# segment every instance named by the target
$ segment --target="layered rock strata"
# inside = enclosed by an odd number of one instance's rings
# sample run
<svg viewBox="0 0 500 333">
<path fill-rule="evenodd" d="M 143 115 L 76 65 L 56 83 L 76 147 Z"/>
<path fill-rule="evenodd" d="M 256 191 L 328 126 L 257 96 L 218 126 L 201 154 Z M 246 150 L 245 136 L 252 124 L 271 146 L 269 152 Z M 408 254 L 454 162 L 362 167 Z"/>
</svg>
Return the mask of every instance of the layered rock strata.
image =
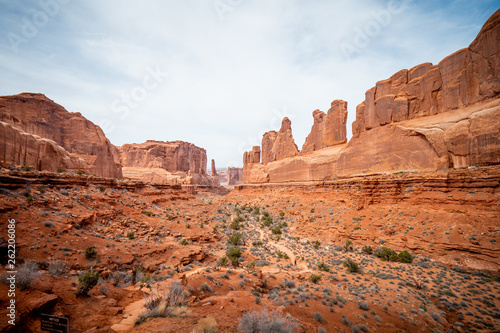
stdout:
<svg viewBox="0 0 500 333">
<path fill-rule="evenodd" d="M 114 159 L 112 151 L 113 146 L 105 136 L 101 128 L 85 118 L 79 113 L 69 112 L 42 94 L 22 93 L 17 95 L 0 97 L 0 120 L 21 132 L 25 132 L 37 137 L 51 140 L 70 154 L 75 154 L 83 163 L 62 162 L 58 159 L 68 160 L 63 158 L 64 152 L 60 152 L 57 158 L 59 165 L 54 162 L 49 165 L 45 162 L 41 164 L 39 160 L 33 160 L 31 167 L 40 170 L 56 171 L 59 167 L 75 171 L 80 170 L 86 173 L 105 177 L 122 178 L 121 167 Z M 28 140 L 25 150 L 42 152 L 39 145 L 33 140 Z M 12 159 L 10 155 L 4 155 L 2 163 L 16 163 L 20 160 Z M 3 145 L 9 145 L 9 139 L 4 136 L 1 140 Z M 41 158 L 47 159 L 54 156 L 54 152 L 48 152 L 47 156 Z M 16 155 L 22 154 L 20 150 Z M 50 150 L 52 149 L 45 145 Z"/>
<path fill-rule="evenodd" d="M 427 63 L 397 72 L 388 79 L 379 82 L 366 92 L 365 101 L 356 107 L 356 120 L 353 124 L 353 138 L 347 143 L 342 143 L 342 131 L 331 131 L 332 123 L 341 128 L 345 107 L 340 101 L 332 103 L 334 121 L 329 121 L 330 111 L 326 115 L 320 111 L 313 112 L 314 124 L 300 154 L 289 145 L 276 143 L 282 130 L 289 134 L 283 142 L 293 142 L 289 120 L 285 119 L 280 132 L 266 132 L 262 141 L 262 164 L 258 159 L 259 146 L 244 154 L 244 183 L 319 181 L 367 175 L 400 172 L 425 172 L 500 164 L 500 9 L 485 24 L 476 38 L 468 48 L 460 50 L 442 60 L 437 66 Z"/>
<path fill-rule="evenodd" d="M 153 140 L 149 140 L 144 143 L 136 144 L 126 144 L 117 148 L 119 153 L 119 159 L 123 166 L 123 173 L 125 178 L 130 178 L 152 183 L 163 184 L 183 184 L 192 185 L 196 184 L 205 185 L 218 185 L 218 181 L 217 177 L 208 176 L 206 171 L 207 165 L 207 158 L 205 149 L 198 147 L 193 144 L 181 141 L 166 142 Z"/>
</svg>

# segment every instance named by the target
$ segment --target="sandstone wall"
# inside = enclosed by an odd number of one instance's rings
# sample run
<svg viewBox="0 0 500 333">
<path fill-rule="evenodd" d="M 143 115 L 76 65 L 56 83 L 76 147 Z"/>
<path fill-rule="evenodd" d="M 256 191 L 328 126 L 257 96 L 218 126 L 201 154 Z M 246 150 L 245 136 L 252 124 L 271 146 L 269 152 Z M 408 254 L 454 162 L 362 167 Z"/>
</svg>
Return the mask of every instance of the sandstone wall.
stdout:
<svg viewBox="0 0 500 333">
<path fill-rule="evenodd" d="M 227 173 L 228 181 L 228 185 L 237 185 L 242 183 L 243 181 L 243 168 L 229 167 L 228 166 Z"/>
<path fill-rule="evenodd" d="M 341 130 L 347 115 L 345 102 L 336 100 L 327 114 L 317 110 L 313 112 L 314 124 L 299 156 L 289 145 L 293 142 L 289 120 L 284 119 L 281 131 L 265 133 L 262 143 L 262 164 L 258 157 L 259 147 L 254 147 L 252 151 L 244 153 L 244 183 L 258 183 L 320 181 L 358 176 L 399 172 L 429 172 L 455 168 L 496 165 L 500 163 L 500 9 L 485 24 L 476 38 L 468 48 L 460 50 L 442 60 L 438 65 L 427 63 L 397 72 L 388 79 L 380 81 L 365 93 L 365 101 L 356 107 L 356 120 L 353 124 L 353 138 L 345 144 L 345 133 Z M 279 136 L 282 142 L 277 144 Z"/>
<path fill-rule="evenodd" d="M 120 162 L 123 166 L 124 177 L 136 179 L 148 182 L 170 184 L 197 184 L 219 186 L 218 175 L 211 176 L 207 175 L 207 158 L 205 149 L 198 147 L 193 144 L 181 141 L 166 142 L 153 140 L 149 140 L 144 143 L 136 144 L 125 144 L 118 148 Z M 215 163 L 212 159 L 212 174 L 215 169 Z"/>
<path fill-rule="evenodd" d="M 54 141 L 24 132 L 4 122 L 0 122 L 0 158 L 5 163 L 25 166 L 29 166 L 36 170 L 46 170 L 55 172 L 60 168 L 69 171 L 77 172 L 84 169 L 88 166 L 85 161 L 74 154 L 69 153 Z"/>
<path fill-rule="evenodd" d="M 102 131 L 100 127 L 85 118 L 79 113 L 70 113 L 61 106 L 41 94 L 24 93 L 16 95 L 0 97 L 0 120 L 22 131 L 44 138 L 52 140 L 69 152 L 77 155 L 87 163 L 81 167 L 83 172 L 105 177 L 122 178 L 121 166 L 115 162 L 112 151 L 113 147 Z"/>
<path fill-rule="evenodd" d="M 319 110 L 315 110 L 313 113 L 314 122 L 310 133 L 307 137 L 300 153 L 305 153 L 344 143 L 347 141 L 346 136 L 347 108 L 347 102 L 340 100 L 335 100 L 331 103 L 331 107 L 326 114 Z"/>
</svg>

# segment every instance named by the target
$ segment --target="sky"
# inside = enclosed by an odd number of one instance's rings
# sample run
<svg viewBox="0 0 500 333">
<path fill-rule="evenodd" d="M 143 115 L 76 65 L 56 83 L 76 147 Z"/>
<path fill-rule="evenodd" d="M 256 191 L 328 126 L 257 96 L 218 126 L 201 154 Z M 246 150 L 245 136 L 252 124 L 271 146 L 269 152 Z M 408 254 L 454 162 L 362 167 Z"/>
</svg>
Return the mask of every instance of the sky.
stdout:
<svg viewBox="0 0 500 333">
<path fill-rule="evenodd" d="M 381 80 L 388 78 L 397 71 L 426 62 L 436 64 L 446 56 L 470 44 L 486 21 L 499 7 L 498 0 L 453 1 L 407 0 L 338 0 L 146 0 L 142 1 L 120 0 L 42 0 L 36 1 L 0 0 L 0 95 L 11 95 L 26 92 L 42 93 L 71 112 L 78 112 L 99 126 L 114 145 L 143 142 L 147 140 L 186 141 L 206 149 L 208 160 L 215 159 L 217 168 L 242 165 L 243 152 L 259 144 L 265 131 L 279 130 L 283 116 L 291 119 L 294 139 L 300 150 L 313 124 L 312 112 L 317 109 L 327 112 L 333 99 L 342 99 L 348 102 L 348 138 L 357 105 L 363 101 L 365 92 Z"/>
</svg>

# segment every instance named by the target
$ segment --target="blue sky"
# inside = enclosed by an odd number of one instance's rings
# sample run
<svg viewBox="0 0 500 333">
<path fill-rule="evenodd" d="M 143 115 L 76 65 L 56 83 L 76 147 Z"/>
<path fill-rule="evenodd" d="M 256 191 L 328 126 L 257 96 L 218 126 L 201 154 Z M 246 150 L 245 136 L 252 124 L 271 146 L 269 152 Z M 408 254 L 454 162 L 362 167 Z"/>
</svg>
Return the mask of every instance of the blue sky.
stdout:
<svg viewBox="0 0 500 333">
<path fill-rule="evenodd" d="M 102 128 L 113 144 L 136 143 L 152 139 L 165 141 L 184 140 L 207 149 L 208 159 L 215 158 L 217 167 L 242 166 L 242 152 L 259 144 L 263 133 L 269 130 L 278 130 L 283 116 L 291 118 L 294 137 L 300 149 L 312 125 L 312 112 L 316 109 L 327 111 L 334 98 L 348 101 L 348 132 L 350 136 L 356 106 L 363 101 L 365 91 L 397 71 L 425 62 L 437 63 L 446 56 L 469 45 L 489 16 L 498 9 L 498 1 L 362 0 L 341 1 L 325 0 L 258 0 L 108 1 L 42 0 L 38 1 L 0 0 L 0 96 L 26 92 L 40 92 L 72 112 L 79 112 Z"/>
</svg>

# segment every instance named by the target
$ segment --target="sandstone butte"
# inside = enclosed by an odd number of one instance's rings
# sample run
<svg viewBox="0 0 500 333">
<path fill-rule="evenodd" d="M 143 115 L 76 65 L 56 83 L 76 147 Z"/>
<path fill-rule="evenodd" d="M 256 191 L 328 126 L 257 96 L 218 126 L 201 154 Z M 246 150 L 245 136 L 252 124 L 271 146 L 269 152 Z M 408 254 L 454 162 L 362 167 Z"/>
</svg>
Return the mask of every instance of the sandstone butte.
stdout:
<svg viewBox="0 0 500 333">
<path fill-rule="evenodd" d="M 169 142 L 151 141 L 141 144 L 127 144 L 117 148 L 111 144 L 100 127 L 88 120 L 79 113 L 69 112 L 61 106 L 42 94 L 30 93 L 22 93 L 17 95 L 0 97 L 0 161 L 6 164 L 29 166 L 35 170 L 44 170 L 51 171 L 64 170 L 120 179 L 125 177 L 143 181 L 161 184 L 197 184 L 215 186 L 219 185 L 217 175 L 210 176 L 206 174 L 207 159 L 205 150 L 192 144 L 180 141 Z"/>
<path fill-rule="evenodd" d="M 353 137 L 347 143 L 346 136 L 347 102 L 335 100 L 327 114 L 318 110 L 313 111 L 314 123 L 300 153 L 294 141 L 289 120 L 285 117 L 279 132 L 272 131 L 264 134 L 261 147 L 255 147 L 243 155 L 244 168 L 243 183 L 267 183 L 321 181 L 361 176 L 402 172 L 430 172 L 444 170 L 495 165 L 500 164 L 500 11 L 496 11 L 484 25 L 475 39 L 468 47 L 451 54 L 436 65 L 429 63 L 420 64 L 408 70 L 404 69 L 379 82 L 365 93 L 365 101 L 356 107 L 356 119 L 352 126 Z"/>
<path fill-rule="evenodd" d="M 210 185 L 219 186 L 218 176 L 213 174 L 215 168 L 215 162 L 212 160 L 212 175 L 207 175 L 206 169 L 207 165 L 207 158 L 205 149 L 198 147 L 193 144 L 181 141 L 166 142 L 149 140 L 144 143 L 138 144 L 126 144 L 117 148 L 118 154 L 118 158 L 123 167 L 123 171 L 124 177 L 140 180 L 150 183 L 164 184 L 205 185 Z"/>
</svg>

